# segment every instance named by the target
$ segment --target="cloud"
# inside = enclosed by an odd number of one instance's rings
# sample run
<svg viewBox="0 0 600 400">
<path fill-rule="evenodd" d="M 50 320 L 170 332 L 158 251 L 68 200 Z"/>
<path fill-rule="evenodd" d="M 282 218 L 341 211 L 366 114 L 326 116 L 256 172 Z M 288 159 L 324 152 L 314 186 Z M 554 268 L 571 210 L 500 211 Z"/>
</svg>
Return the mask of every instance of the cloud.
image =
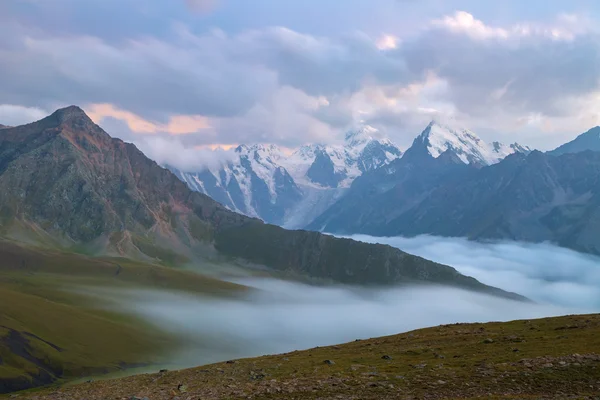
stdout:
<svg viewBox="0 0 600 400">
<path fill-rule="evenodd" d="M 458 322 L 481 322 L 533 318 L 566 314 L 573 309 L 545 305 L 525 304 L 465 291 L 441 287 L 374 290 L 346 287 L 319 287 L 264 278 L 259 280 L 245 279 L 235 281 L 253 289 L 247 296 L 234 299 L 203 298 L 181 294 L 152 291 L 133 291 L 129 292 L 86 289 L 87 294 L 95 294 L 118 302 L 120 308 L 177 337 L 181 348 L 171 354 L 172 367 L 181 368 L 231 359 L 281 353 L 375 337 L 390 335 L 425 327 Z"/>
<path fill-rule="evenodd" d="M 385 34 L 384 34 L 376 41 L 376 45 L 378 49 L 383 50 L 387 50 L 396 49 L 398 46 L 399 42 L 399 38 L 393 35 Z"/>
<path fill-rule="evenodd" d="M 419 236 L 414 238 L 392 237 L 375 237 L 364 235 L 354 235 L 353 239 L 371 243 L 381 243 L 391 245 L 409 253 L 418 255 L 431 260 L 453 266 L 461 273 L 472 276 L 484 283 L 519 293 L 539 302 L 564 307 L 573 307 L 582 312 L 598 311 L 600 307 L 600 258 L 549 244 L 535 244 L 504 241 L 500 242 L 479 243 L 460 238 L 446 238 L 431 236 Z"/>
<path fill-rule="evenodd" d="M 219 0 L 185 0 L 186 5 L 194 12 L 205 13 L 212 11 L 215 9 L 219 2 Z"/>
<path fill-rule="evenodd" d="M 153 134 L 159 132 L 164 132 L 173 135 L 181 135 L 195 133 L 201 130 L 210 129 L 210 123 L 208 118 L 197 115 L 175 115 L 169 117 L 169 122 L 165 124 L 155 123 L 144 119 L 134 113 L 122 110 L 111 104 L 93 104 L 87 107 L 87 112 L 91 119 L 96 123 L 100 125 L 105 118 L 112 118 L 121 120 L 127 123 L 130 130 L 136 133 L 146 133 Z"/>
<path fill-rule="evenodd" d="M 118 37 L 106 36 L 93 28 L 63 31 L 49 27 L 36 12 L 15 14 L 0 26 L 0 75 L 5 78 L 0 91 L 0 102 L 50 110 L 64 104 L 111 104 L 132 130 L 157 131 L 169 128 L 172 132 L 189 133 L 207 122 L 217 134 L 217 143 L 258 142 L 270 141 L 287 147 L 301 144 L 301 140 L 337 141 L 355 121 L 373 121 L 385 132 L 395 132 L 397 142 L 408 143 L 423 128 L 425 116 L 431 112 L 454 115 L 475 131 L 490 130 L 489 140 L 496 134 L 525 135 L 533 140 L 518 139 L 543 148 L 565 140 L 565 130 L 574 135 L 600 122 L 596 104 L 600 87 L 600 42 L 592 20 L 578 14 L 560 14 L 551 22 L 524 21 L 493 25 L 464 10 L 434 18 L 407 34 L 388 26 L 377 27 L 378 32 L 317 33 L 289 27 L 256 25 L 238 29 L 215 21 L 229 30 L 210 29 L 179 18 L 169 27 L 156 15 L 161 9 L 148 5 L 142 12 L 163 22 L 159 36 L 140 24 L 138 35 L 125 29 Z M 58 27 L 89 11 L 65 6 L 70 12 Z M 418 87 L 435 75 L 437 91 L 429 84 L 410 96 L 405 92 Z M 206 132 L 200 132 L 197 138 L 181 141 L 187 145 L 205 144 Z M 97 1 L 91 9 L 111 10 L 111 6 Z M 371 103 L 364 101 L 376 92 L 386 93 Z M 549 141 L 544 133 L 552 129 L 556 139 Z M 209 3 L 202 1 L 195 6 L 205 10 Z M 60 0 L 74 6 L 72 0 Z M 321 102 L 316 108 L 310 102 Z"/>
<path fill-rule="evenodd" d="M 114 300 L 118 309 L 145 319 L 149 323 L 178 337 L 182 347 L 180 352 L 172 352 L 173 367 L 185 367 L 235 358 L 272 354 L 399 333 L 419 328 L 459 322 L 480 322 L 538 318 L 576 313 L 591 313 L 600 311 L 600 278 L 599 259 L 547 244 L 535 245 L 505 242 L 484 244 L 455 239 L 429 237 L 405 238 L 377 238 L 360 235 L 354 238 L 370 242 L 387 243 L 452 266 L 489 284 L 518 292 L 534 299 L 537 303 L 523 303 L 451 288 L 435 286 L 373 289 L 345 286 L 315 286 L 266 278 L 242 278 L 233 280 L 252 289 L 246 296 L 221 299 L 155 291 L 119 291 L 103 289 L 86 289 L 85 293 L 97 295 L 106 303 L 106 299 Z"/>
<path fill-rule="evenodd" d="M 507 28 L 489 27 L 466 12 L 459 12 L 454 15 L 435 22 L 431 29 L 410 43 L 402 47 L 409 66 L 414 72 L 433 71 L 448 83 L 448 100 L 452 101 L 461 112 L 474 116 L 482 115 L 487 116 L 503 112 L 515 116 L 538 112 L 547 117 L 569 115 L 577 111 L 575 104 L 576 100 L 600 90 L 600 48 L 597 33 L 573 31 L 558 25 L 553 27 L 538 27 L 525 24 Z M 492 95 L 501 91 L 502 96 Z"/>
<path fill-rule="evenodd" d="M 47 116 L 48 112 L 36 107 L 26 107 L 17 105 L 5 104 L 0 104 L 0 123 L 4 125 L 15 126 L 30 123 L 41 119 Z"/>
<path fill-rule="evenodd" d="M 227 162 L 232 161 L 237 157 L 236 153 L 232 150 L 232 145 L 226 146 L 227 150 L 220 147 L 212 148 L 192 148 L 184 146 L 181 142 L 175 139 L 169 139 L 158 136 L 156 137 L 146 137 L 134 142 L 139 149 L 148 157 L 155 161 L 159 164 L 164 166 L 169 165 L 185 172 L 200 172 L 208 168 L 213 169 L 218 169 Z"/>
</svg>

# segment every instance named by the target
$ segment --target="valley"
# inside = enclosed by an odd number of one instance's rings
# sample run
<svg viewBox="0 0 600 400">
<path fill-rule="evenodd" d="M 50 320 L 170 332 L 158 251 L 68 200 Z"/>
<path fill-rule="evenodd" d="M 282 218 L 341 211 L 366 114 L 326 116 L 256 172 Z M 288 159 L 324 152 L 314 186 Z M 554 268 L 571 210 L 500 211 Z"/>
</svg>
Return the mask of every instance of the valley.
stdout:
<svg viewBox="0 0 600 400">
<path fill-rule="evenodd" d="M 600 4 L 594 1 L 352 0 L 309 1 L 295 0 L 0 0 L 0 400 L 478 400 L 600 400 Z"/>
<path fill-rule="evenodd" d="M 120 371 L 140 365 L 159 365 L 170 361 L 168 354 L 179 348 L 180 344 L 163 329 L 157 329 L 143 319 L 120 311 L 118 307 L 112 306 L 113 298 L 91 298 L 90 293 L 103 287 L 122 292 L 137 289 L 165 290 L 192 293 L 196 295 L 232 297 L 244 292 L 244 287 L 200 275 L 196 273 L 145 264 L 122 258 L 109 258 L 95 259 L 70 253 L 35 248 L 8 241 L 0 241 L 0 359 L 0 392 L 4 393 L 91 375 Z"/>
<path fill-rule="evenodd" d="M 4 192 L 0 276 L 0 292 L 2 296 L 2 392 L 8 392 L 56 383 L 79 382 L 163 369 L 179 369 L 218 361 L 286 352 L 457 321 L 485 322 L 496 319 L 507 320 L 598 311 L 590 290 L 580 302 L 568 302 L 569 291 L 558 297 L 545 297 L 523 285 L 466 265 L 447 255 L 438 256 L 412 246 L 410 238 L 336 237 L 308 231 L 290 231 L 232 212 L 206 196 L 191 191 L 167 170 L 158 166 L 131 145 L 111 138 L 78 107 L 69 107 L 33 124 L 4 130 L 0 142 L 0 156 L 4 157 L 0 185 L 21 189 Z M 448 149 L 432 157 L 413 147 L 402 156 L 354 178 L 349 188 L 328 188 L 339 205 L 352 201 L 355 192 L 374 193 L 363 188 L 367 179 L 392 176 L 416 183 L 411 166 L 423 167 L 415 193 L 445 177 L 455 182 L 505 165 L 482 150 L 476 158 Z M 47 165 L 21 177 L 20 169 L 43 163 Z M 589 271 L 587 261 L 570 256 L 573 264 Z M 50 179 L 52 184 L 41 191 L 30 184 Z M 548 248 L 531 249 L 532 253 L 556 252 Z M 27 194 L 20 204 L 14 196 L 20 191 Z M 479 143 L 473 133 L 463 132 L 469 140 Z M 508 158 L 529 158 L 533 155 L 515 154 Z M 575 284 L 563 275 L 561 284 Z M 538 278 L 531 274 L 518 282 Z M 363 310 L 353 319 L 353 309 Z M 408 247 L 418 256 L 403 252 Z M 437 305 L 425 305 L 437 298 Z"/>
</svg>

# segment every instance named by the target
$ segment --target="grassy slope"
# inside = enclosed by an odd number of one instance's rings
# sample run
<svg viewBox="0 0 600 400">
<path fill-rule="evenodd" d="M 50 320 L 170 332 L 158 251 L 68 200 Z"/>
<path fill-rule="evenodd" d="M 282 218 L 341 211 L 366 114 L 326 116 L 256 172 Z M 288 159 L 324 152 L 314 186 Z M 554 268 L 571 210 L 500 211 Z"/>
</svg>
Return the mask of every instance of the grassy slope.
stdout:
<svg viewBox="0 0 600 400">
<path fill-rule="evenodd" d="M 135 376 L 113 381 L 104 381 L 31 393 L 21 397 L 42 400 L 69 399 L 117 399 L 148 396 L 152 400 L 180 398 L 185 399 L 228 399 L 249 398 L 272 399 L 368 399 L 508 398 L 512 399 L 567 398 L 587 398 L 600 392 L 600 315 L 586 315 L 502 323 L 445 325 L 392 336 L 280 355 L 241 360 L 234 363 L 223 363 L 187 370 Z M 326 364 L 324 360 L 333 360 L 335 365 Z"/>
<path fill-rule="evenodd" d="M 124 315 L 97 309 L 87 297 L 64 289 L 89 285 L 94 286 L 159 288 L 215 295 L 228 295 L 244 289 L 239 286 L 204 277 L 191 272 L 144 264 L 124 259 L 91 259 L 84 256 L 29 248 L 6 241 L 0 241 L 0 392 L 47 383 L 59 378 L 71 378 L 94 373 L 112 371 L 133 364 L 159 362 L 160 354 L 172 346 L 168 337 Z"/>
</svg>

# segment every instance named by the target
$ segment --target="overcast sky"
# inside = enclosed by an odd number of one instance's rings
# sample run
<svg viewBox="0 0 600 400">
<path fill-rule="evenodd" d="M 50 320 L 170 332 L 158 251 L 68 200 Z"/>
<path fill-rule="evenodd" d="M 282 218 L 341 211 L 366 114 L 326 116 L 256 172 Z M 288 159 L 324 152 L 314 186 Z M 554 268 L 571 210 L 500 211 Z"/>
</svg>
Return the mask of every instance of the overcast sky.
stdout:
<svg viewBox="0 0 600 400">
<path fill-rule="evenodd" d="M 136 143 L 152 137 L 176 141 L 185 147 L 260 142 L 292 147 L 308 142 L 338 142 L 345 131 L 361 123 L 369 123 L 405 148 L 434 115 L 450 116 L 488 140 L 515 141 L 545 150 L 556 146 L 600 123 L 600 3 L 595 0 L 506 0 L 497 2 L 470 0 L 0 0 L 0 124 L 19 124 L 37 119 L 61 106 L 78 104 L 111 134 Z"/>
</svg>

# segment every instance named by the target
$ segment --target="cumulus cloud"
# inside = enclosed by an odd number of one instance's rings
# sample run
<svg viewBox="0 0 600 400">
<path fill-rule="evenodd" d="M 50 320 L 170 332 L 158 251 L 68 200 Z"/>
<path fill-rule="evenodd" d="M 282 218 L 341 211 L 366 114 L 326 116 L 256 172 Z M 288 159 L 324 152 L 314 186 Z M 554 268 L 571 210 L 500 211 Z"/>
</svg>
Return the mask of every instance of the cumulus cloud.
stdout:
<svg viewBox="0 0 600 400">
<path fill-rule="evenodd" d="M 545 244 L 538 245 L 505 242 L 484 244 L 458 239 L 428 237 L 406 238 L 377 238 L 360 235 L 354 239 L 389 244 L 452 266 L 491 285 L 515 291 L 534 299 L 537 303 L 522 303 L 446 287 L 407 287 L 376 289 L 342 286 L 314 286 L 272 279 L 241 278 L 234 281 L 252 289 L 246 296 L 227 299 L 208 298 L 154 291 L 109 292 L 105 289 L 85 292 L 99 294 L 101 299 L 114 299 L 121 310 L 136 315 L 177 336 L 182 346 L 181 353 L 172 353 L 174 366 L 184 367 L 234 358 L 277 353 L 404 332 L 419 328 L 457 322 L 479 322 L 534 318 L 569 314 L 598 312 L 600 308 L 600 259 Z"/>
<path fill-rule="evenodd" d="M 600 90 L 600 48 L 597 35 L 592 32 L 574 32 L 556 27 L 547 28 L 523 25 L 507 29 L 487 26 L 465 11 L 434 23 L 434 27 L 404 47 L 404 54 L 411 69 L 415 71 L 435 71 L 438 76 L 448 82 L 449 88 L 447 93 L 450 99 L 462 112 L 476 116 L 480 114 L 487 115 L 501 111 L 517 116 L 530 113 L 540 113 L 548 117 L 570 114 L 574 111 L 573 100 Z"/>
<path fill-rule="evenodd" d="M 0 73 L 5 79 L 0 92 L 0 102 L 50 110 L 58 104 L 112 104 L 130 126 L 132 121 L 130 113 L 160 128 L 145 124 L 145 130 L 164 130 L 178 115 L 187 119 L 176 121 L 172 129 L 187 132 L 200 116 L 208 118 L 223 142 L 251 142 L 268 141 L 288 146 L 300 144 L 298 138 L 319 138 L 326 142 L 336 140 L 347 127 L 358 120 L 372 121 L 385 131 L 396 132 L 395 141 L 409 142 L 423 127 L 425 116 L 432 113 L 453 114 L 476 131 L 483 128 L 531 137 L 533 141 L 518 139 L 542 147 L 558 144 L 568 138 L 548 142 L 539 132 L 578 133 L 600 122 L 596 106 L 600 90 L 600 41 L 592 23 L 582 15 L 559 13 L 554 21 L 537 22 L 525 21 L 494 26 L 466 10 L 434 17 L 409 35 L 401 35 L 391 26 L 381 27 L 384 33 L 349 32 L 324 35 L 285 27 L 257 26 L 236 30 L 191 29 L 182 21 L 177 22 L 161 36 L 147 33 L 109 39 L 92 29 L 62 34 L 27 19 L 23 13 L 0 26 Z M 423 88 L 409 100 L 405 92 L 425 82 L 433 75 L 442 89 L 434 93 Z M 368 103 L 359 98 L 378 91 L 386 93 L 385 100 Z M 212 1 L 187 1 L 192 6 L 205 11 Z M 316 109 L 306 104 L 312 101 L 323 102 Z M 148 15 L 158 12 L 149 6 Z M 94 2 L 93 11 L 101 2 Z"/>
<path fill-rule="evenodd" d="M 218 146 L 214 148 L 192 148 L 184 146 L 182 142 L 178 140 L 158 136 L 156 137 L 149 137 L 135 141 L 136 146 L 148 157 L 152 159 L 161 165 L 174 167 L 185 172 L 200 172 L 206 169 L 218 169 L 227 162 L 235 160 L 236 154 L 231 145 Z"/>
</svg>

